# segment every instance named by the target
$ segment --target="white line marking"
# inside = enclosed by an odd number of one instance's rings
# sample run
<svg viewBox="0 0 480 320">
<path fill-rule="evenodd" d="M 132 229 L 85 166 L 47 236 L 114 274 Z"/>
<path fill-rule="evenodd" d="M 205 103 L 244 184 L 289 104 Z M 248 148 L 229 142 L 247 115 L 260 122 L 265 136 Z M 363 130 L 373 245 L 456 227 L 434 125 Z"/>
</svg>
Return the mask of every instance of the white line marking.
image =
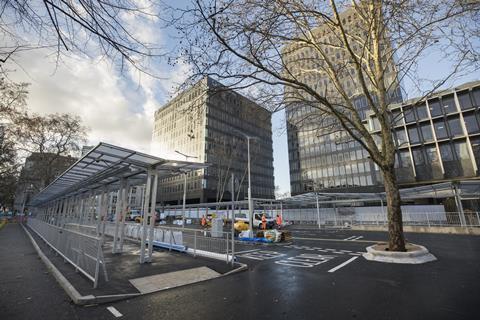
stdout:
<svg viewBox="0 0 480 320">
<path fill-rule="evenodd" d="M 244 253 L 253 252 L 261 250 L 262 249 L 255 249 L 251 250 L 247 250 L 238 252 L 235 252 L 235 254 L 240 254 Z"/>
<path fill-rule="evenodd" d="M 351 240 L 357 236 L 353 236 L 349 237 L 342 240 L 348 241 Z"/>
<path fill-rule="evenodd" d="M 108 306 L 110 307 L 107 307 L 107 311 L 108 310 L 117 318 L 122 317 L 122 315 L 117 309 L 112 306 Z"/>
<path fill-rule="evenodd" d="M 363 236 L 359 236 L 353 239 L 351 240 L 358 240 L 362 238 L 363 238 Z"/>
<path fill-rule="evenodd" d="M 350 263 L 359 257 L 357 256 L 358 257 L 353 257 L 339 265 L 327 271 L 330 273 L 334 272 L 339 269 Z"/>
</svg>

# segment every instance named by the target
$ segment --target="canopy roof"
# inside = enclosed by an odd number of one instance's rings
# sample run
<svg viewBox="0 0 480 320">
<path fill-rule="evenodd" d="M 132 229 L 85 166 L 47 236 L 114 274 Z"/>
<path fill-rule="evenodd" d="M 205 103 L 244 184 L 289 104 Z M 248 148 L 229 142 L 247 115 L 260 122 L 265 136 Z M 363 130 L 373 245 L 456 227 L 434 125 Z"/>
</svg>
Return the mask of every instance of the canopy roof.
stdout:
<svg viewBox="0 0 480 320">
<path fill-rule="evenodd" d="M 121 179 L 128 179 L 134 183 L 139 184 L 143 184 L 147 176 L 147 170 L 156 170 L 160 179 L 177 175 L 183 173 L 208 167 L 208 164 L 183 161 L 169 160 L 113 145 L 102 142 L 92 149 L 35 196 L 29 204 L 33 206 L 37 206 L 56 199 L 70 195 L 81 193 L 91 190 L 106 186 L 113 188 L 117 187 Z"/>
<path fill-rule="evenodd" d="M 442 198 L 454 197 L 457 189 L 459 196 L 463 199 L 478 199 L 480 196 L 480 180 L 464 180 L 466 181 L 450 182 L 400 189 L 401 200 L 417 199 Z M 311 204 L 316 203 L 318 197 L 319 202 L 326 203 L 345 202 L 350 201 L 354 202 L 359 201 L 374 201 L 385 200 L 386 196 L 385 192 L 375 193 L 337 193 L 315 192 L 311 192 L 277 200 L 283 203 L 294 204 Z"/>
</svg>

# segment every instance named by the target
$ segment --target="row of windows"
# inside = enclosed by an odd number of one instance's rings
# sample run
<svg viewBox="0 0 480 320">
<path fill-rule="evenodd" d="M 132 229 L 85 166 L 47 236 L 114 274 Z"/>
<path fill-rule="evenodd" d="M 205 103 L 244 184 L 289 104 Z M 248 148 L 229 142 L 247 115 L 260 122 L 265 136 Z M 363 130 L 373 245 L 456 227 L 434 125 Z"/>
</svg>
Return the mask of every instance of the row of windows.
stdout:
<svg viewBox="0 0 480 320">
<path fill-rule="evenodd" d="M 354 176 L 349 176 L 341 178 L 319 179 L 315 180 L 315 187 L 319 189 L 330 188 L 345 188 L 349 187 L 370 186 L 374 185 L 373 179 L 371 175 L 358 175 Z M 297 183 L 293 182 L 292 185 L 292 193 L 296 193 L 312 191 L 312 187 L 311 183 Z"/>
<path fill-rule="evenodd" d="M 467 141 L 456 141 L 454 142 L 446 142 L 439 144 L 439 151 L 434 145 L 412 148 L 413 162 L 408 151 L 400 151 L 396 160 L 396 167 L 401 168 L 410 168 L 415 165 L 417 180 L 435 179 L 476 176 L 475 173 L 472 160 L 469 155 Z M 442 162 L 446 174 L 442 174 L 441 167 Z M 478 162 L 478 154 L 475 156 Z"/>
</svg>

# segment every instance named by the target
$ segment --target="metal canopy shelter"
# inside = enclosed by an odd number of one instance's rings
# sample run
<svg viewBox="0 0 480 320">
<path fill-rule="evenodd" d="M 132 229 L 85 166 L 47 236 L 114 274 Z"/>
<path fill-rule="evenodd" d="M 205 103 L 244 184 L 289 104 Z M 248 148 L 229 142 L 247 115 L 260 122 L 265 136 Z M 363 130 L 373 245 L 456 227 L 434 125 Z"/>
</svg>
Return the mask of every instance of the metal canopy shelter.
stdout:
<svg viewBox="0 0 480 320">
<path fill-rule="evenodd" d="M 113 187 L 118 186 L 121 179 L 137 180 L 143 182 L 146 178 L 148 170 L 153 170 L 157 172 L 160 179 L 166 178 L 190 171 L 206 168 L 208 164 L 183 161 L 168 160 L 124 148 L 101 142 L 75 163 L 33 198 L 29 205 L 34 206 L 39 206 L 50 201 L 73 194 L 77 194 L 102 187 L 107 186 Z"/>
<path fill-rule="evenodd" d="M 88 220 L 97 222 L 97 234 L 103 238 L 105 231 L 105 223 L 107 216 L 109 196 L 115 192 L 117 196 L 115 211 L 115 231 L 112 251 L 115 253 L 123 251 L 123 238 L 128 202 L 128 191 L 131 186 L 145 184 L 145 195 L 143 209 L 143 220 L 140 259 L 141 263 L 146 262 L 145 253 L 147 234 L 149 234 L 149 239 L 153 239 L 154 220 L 158 180 L 206 168 L 209 164 L 184 161 L 169 160 L 102 142 L 92 149 L 33 198 L 29 205 L 35 208 L 38 216 L 46 222 L 62 227 L 71 221 L 81 225 Z M 147 262 L 152 256 L 152 246 L 148 246 L 148 253 Z"/>
</svg>

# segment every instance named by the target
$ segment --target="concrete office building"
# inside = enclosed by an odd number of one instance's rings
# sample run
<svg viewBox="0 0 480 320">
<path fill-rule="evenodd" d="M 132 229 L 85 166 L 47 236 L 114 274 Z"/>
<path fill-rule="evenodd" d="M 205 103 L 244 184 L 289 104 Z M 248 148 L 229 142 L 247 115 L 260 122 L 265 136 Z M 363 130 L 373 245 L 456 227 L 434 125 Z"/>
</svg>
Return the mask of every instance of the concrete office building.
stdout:
<svg viewBox="0 0 480 320">
<path fill-rule="evenodd" d="M 372 191 L 378 191 L 380 182 L 376 173 L 374 163 L 369 159 L 368 154 L 358 142 L 353 139 L 335 123 L 335 119 L 329 119 L 323 115 L 319 115 L 317 109 L 304 105 L 293 105 L 286 108 L 291 191 L 292 196 L 314 190 L 318 191 L 334 189 L 339 192 Z M 300 43 L 291 43 L 283 50 L 283 54 L 287 68 L 298 78 L 307 83 L 313 88 L 333 100 L 342 99 L 322 66 L 326 62 L 314 48 Z M 338 75 L 347 94 L 353 101 L 363 121 L 367 122 L 366 114 L 368 110 L 366 100 L 358 83 L 353 66 L 345 62 L 348 56 L 342 46 L 340 36 L 324 25 L 313 30 L 314 35 L 333 64 L 338 65 L 345 65 Z M 354 10 L 349 9 L 341 14 L 341 18 L 347 32 L 352 33 L 359 37 L 365 37 L 365 31 L 361 26 L 361 20 L 357 18 Z M 402 97 L 400 87 L 397 81 L 396 66 L 392 63 L 387 66 L 386 82 L 391 84 L 390 98 L 392 102 L 402 102 Z M 295 95 L 294 89 L 286 88 L 285 95 Z M 354 44 L 352 50 L 357 51 L 361 50 L 361 46 Z"/>
<path fill-rule="evenodd" d="M 152 153 L 164 158 L 203 162 L 211 164 L 209 168 L 187 173 L 187 203 L 226 201 L 231 199 L 229 180 L 232 172 L 240 183 L 235 198 L 244 199 L 248 196 L 247 155 L 247 140 L 245 135 L 257 137 L 257 140 L 250 140 L 252 191 L 252 198 L 274 198 L 273 159 L 271 113 L 245 97 L 225 87 L 215 80 L 207 77 L 180 94 L 156 111 L 152 145 Z M 157 202 L 168 204 L 182 204 L 184 182 L 184 177 L 178 176 L 159 181 Z M 176 151 L 188 156 L 187 159 Z"/>
<path fill-rule="evenodd" d="M 415 99 L 391 106 L 392 115 L 397 121 L 394 128 L 394 135 L 397 147 L 396 169 L 398 182 L 402 186 L 408 186 L 457 180 L 480 179 L 480 81 L 476 81 L 438 92 L 423 100 Z M 369 126 L 373 133 L 377 132 L 379 128 L 378 123 L 374 116 L 369 114 Z"/>
</svg>

